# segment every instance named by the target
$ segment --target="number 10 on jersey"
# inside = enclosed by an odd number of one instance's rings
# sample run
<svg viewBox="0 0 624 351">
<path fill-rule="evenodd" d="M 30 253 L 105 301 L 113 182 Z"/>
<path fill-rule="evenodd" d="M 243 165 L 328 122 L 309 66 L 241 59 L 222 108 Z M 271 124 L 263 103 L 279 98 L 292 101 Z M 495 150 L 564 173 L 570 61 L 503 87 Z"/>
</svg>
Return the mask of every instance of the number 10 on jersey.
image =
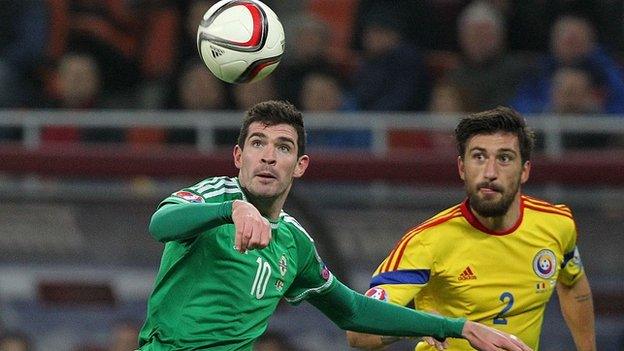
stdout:
<svg viewBox="0 0 624 351">
<path fill-rule="evenodd" d="M 269 279 L 271 275 L 271 268 L 268 262 L 264 261 L 262 257 L 258 257 L 256 261 L 258 266 L 254 280 L 251 288 L 250 295 L 255 296 L 258 300 L 264 297 Z"/>
</svg>

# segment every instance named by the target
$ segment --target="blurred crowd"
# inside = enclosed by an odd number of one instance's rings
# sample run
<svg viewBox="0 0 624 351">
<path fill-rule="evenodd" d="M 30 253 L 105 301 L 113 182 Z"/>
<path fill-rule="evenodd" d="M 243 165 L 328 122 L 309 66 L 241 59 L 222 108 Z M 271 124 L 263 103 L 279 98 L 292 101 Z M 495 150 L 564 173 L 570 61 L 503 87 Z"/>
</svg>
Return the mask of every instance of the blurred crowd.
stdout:
<svg viewBox="0 0 624 351">
<path fill-rule="evenodd" d="M 216 0 L 30 0 L 28 1 L 0 1 L 0 107 L 13 108 L 214 110 L 244 110 L 256 102 L 273 98 L 287 99 L 305 111 L 424 111 L 443 114 L 481 110 L 508 104 L 523 113 L 594 114 L 624 114 L 624 76 L 622 69 L 624 42 L 624 1 L 540 0 L 499 0 L 477 1 L 447 0 L 312 0 L 292 2 L 266 0 L 283 22 L 286 34 L 286 53 L 274 74 L 255 84 L 229 85 L 218 80 L 204 67 L 197 54 L 196 33 L 201 16 Z M 97 133 L 99 139 L 124 139 L 153 142 L 165 141 L 177 137 L 160 131 L 131 130 L 124 133 Z M 51 141 L 75 140 L 93 137 L 69 128 L 48 128 L 42 137 Z"/>
</svg>

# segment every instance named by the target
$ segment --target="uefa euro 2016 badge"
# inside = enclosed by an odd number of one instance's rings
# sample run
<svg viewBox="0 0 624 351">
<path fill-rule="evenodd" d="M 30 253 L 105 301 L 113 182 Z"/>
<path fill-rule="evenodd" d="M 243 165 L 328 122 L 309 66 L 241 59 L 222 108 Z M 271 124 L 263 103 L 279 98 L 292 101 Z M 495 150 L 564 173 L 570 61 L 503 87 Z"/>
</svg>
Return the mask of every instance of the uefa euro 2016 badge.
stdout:
<svg viewBox="0 0 624 351">
<path fill-rule="evenodd" d="M 180 198 L 192 203 L 203 203 L 205 202 L 203 197 L 201 196 L 188 191 L 179 191 L 175 193 L 174 192 L 173 196 Z"/>
<path fill-rule="evenodd" d="M 557 268 L 557 264 L 556 257 L 553 251 L 546 249 L 542 249 L 534 256 L 533 263 L 533 268 L 536 275 L 542 278 L 547 279 L 553 277 L 555 273 Z"/>
<path fill-rule="evenodd" d="M 280 257 L 279 262 L 278 264 L 280 273 L 282 277 L 286 274 L 287 270 L 287 259 L 285 255 L 286 254 L 282 254 L 281 259 Z"/>
<path fill-rule="evenodd" d="M 387 302 L 389 300 L 388 293 L 383 289 L 378 287 L 375 287 L 371 288 L 365 292 L 365 296 L 378 300 Z"/>
</svg>

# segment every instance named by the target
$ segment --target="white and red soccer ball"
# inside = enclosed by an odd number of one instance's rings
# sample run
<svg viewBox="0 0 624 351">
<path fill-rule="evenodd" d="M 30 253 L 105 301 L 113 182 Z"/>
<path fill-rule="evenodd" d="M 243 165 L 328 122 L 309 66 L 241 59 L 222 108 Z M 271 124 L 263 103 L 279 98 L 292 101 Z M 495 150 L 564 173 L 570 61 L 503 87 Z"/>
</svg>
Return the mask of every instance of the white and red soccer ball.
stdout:
<svg viewBox="0 0 624 351">
<path fill-rule="evenodd" d="M 212 6 L 204 15 L 198 29 L 197 38 L 198 51 L 202 60 L 212 73 L 221 80 L 231 83 L 247 83 L 263 79 L 271 73 L 279 63 L 283 53 L 285 39 L 283 27 L 277 16 L 268 6 L 257 0 L 221 0 Z"/>
</svg>

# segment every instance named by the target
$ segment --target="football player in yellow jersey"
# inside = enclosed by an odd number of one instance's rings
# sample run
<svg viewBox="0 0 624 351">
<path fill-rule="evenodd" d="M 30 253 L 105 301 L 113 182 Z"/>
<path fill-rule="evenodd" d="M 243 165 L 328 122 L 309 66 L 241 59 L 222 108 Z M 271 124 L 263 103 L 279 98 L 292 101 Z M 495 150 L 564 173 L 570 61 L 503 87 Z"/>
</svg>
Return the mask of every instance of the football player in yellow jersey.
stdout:
<svg viewBox="0 0 624 351">
<path fill-rule="evenodd" d="M 529 178 L 531 154 L 534 142 L 533 134 L 519 114 L 508 108 L 501 107 L 475 114 L 461 120 L 455 131 L 459 154 L 458 167 L 460 178 L 464 181 L 467 197 L 463 202 L 438 214 L 407 232 L 373 274 L 369 296 L 405 306 L 414 305 L 419 309 L 433 311 L 447 316 L 464 317 L 515 335 L 537 351 L 545 307 L 553 292 L 557 291 L 564 319 L 573 337 L 577 350 L 596 350 L 593 305 L 590 287 L 582 266 L 576 243 L 576 227 L 571 211 L 565 206 L 552 204 L 522 194 L 520 188 Z M 397 339 L 389 337 L 348 332 L 350 346 L 366 349 L 379 349 Z M 425 341 L 418 344 L 415 350 L 432 350 L 446 347 L 450 350 L 474 350 L 464 340 L 450 339 L 444 343 L 425 337 Z"/>
</svg>

